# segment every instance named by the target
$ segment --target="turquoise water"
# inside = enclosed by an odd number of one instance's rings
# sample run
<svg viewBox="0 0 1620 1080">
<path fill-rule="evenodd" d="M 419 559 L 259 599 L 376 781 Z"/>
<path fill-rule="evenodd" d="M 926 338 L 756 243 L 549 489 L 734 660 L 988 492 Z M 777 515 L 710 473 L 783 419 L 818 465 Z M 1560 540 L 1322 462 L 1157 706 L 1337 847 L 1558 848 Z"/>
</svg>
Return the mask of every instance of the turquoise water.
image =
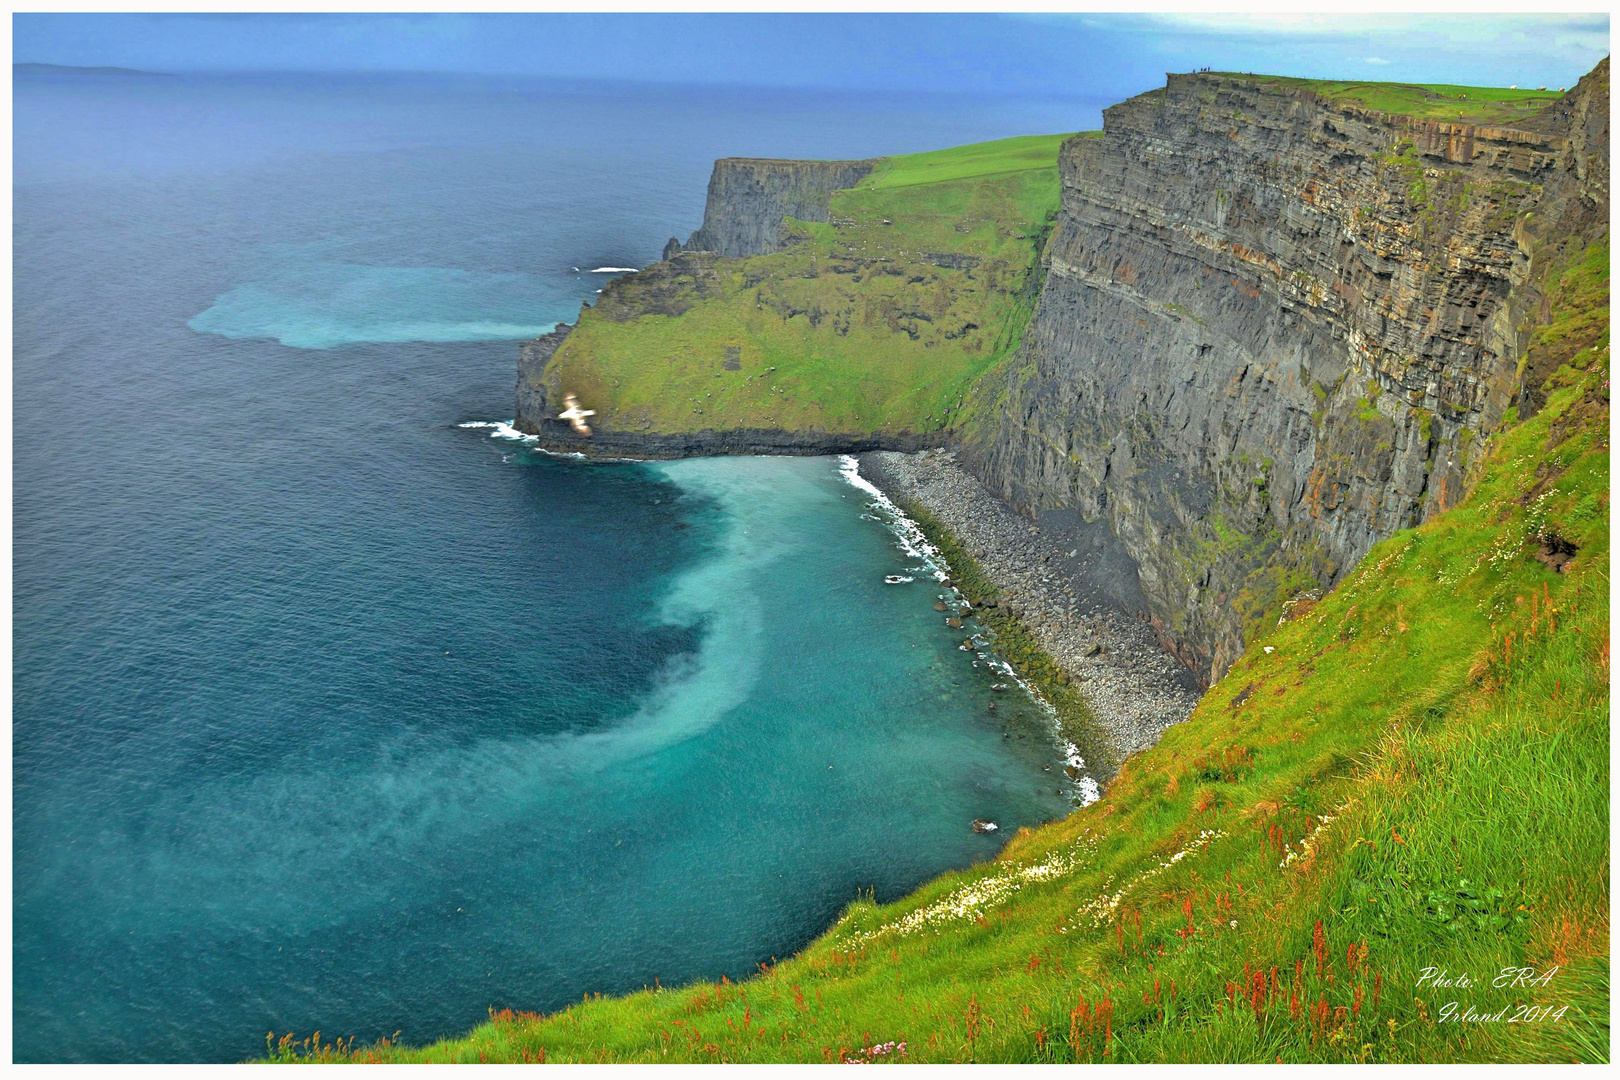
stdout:
<svg viewBox="0 0 1620 1080">
<path fill-rule="evenodd" d="M 192 329 L 235 339 L 273 339 L 284 345 L 307 349 L 327 349 L 354 343 L 443 342 L 527 339 L 549 332 L 556 324 L 533 322 L 534 298 L 541 290 L 537 276 L 523 273 L 482 273 L 453 268 L 368 266 L 283 257 L 279 265 L 265 266 L 254 281 L 231 288 L 187 323 Z"/>
<path fill-rule="evenodd" d="M 1095 123 L 1055 103 L 976 103 L 456 80 L 212 77 L 149 80 L 42 76 L 15 79 L 13 940 L 14 1054 L 19 1061 L 235 1061 L 262 1051 L 265 1031 L 426 1040 L 465 1031 L 495 1008 L 554 1010 L 586 994 L 741 975 L 803 947 L 861 890 L 892 899 L 941 871 L 992 856 L 1011 829 L 1063 813 L 1072 797 L 1041 710 L 991 686 L 995 675 L 944 628 L 926 570 L 833 459 L 723 459 L 644 465 L 558 460 L 469 424 L 510 420 L 517 340 L 573 314 L 601 285 L 595 267 L 643 265 L 698 223 L 710 159 L 728 153 L 858 157 Z M 977 816 L 1002 824 L 990 837 L 968 829 Z"/>
</svg>

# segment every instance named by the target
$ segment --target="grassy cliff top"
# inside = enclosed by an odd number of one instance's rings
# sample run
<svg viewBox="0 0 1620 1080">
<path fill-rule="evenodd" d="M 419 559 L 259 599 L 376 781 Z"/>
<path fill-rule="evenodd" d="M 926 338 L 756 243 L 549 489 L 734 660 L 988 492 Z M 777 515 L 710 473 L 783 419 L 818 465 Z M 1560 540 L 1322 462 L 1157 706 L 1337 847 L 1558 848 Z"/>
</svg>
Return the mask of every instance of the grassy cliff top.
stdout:
<svg viewBox="0 0 1620 1080">
<path fill-rule="evenodd" d="M 1549 284 L 1553 317 L 1532 345 L 1567 358 L 1550 380 L 1546 410 L 1494 436 L 1477 486 L 1460 505 L 1377 545 L 1333 593 L 1286 608 L 1185 722 L 1125 765 L 1103 800 L 1039 830 L 1021 830 L 997 860 L 944 876 L 892 905 L 857 900 L 828 932 L 797 956 L 748 979 L 589 1000 L 549 1017 L 503 1010 L 468 1035 L 423 1048 L 324 1046 L 289 1038 L 269 1049 L 276 1060 L 511 1061 L 787 1061 L 1266 1062 L 1607 1061 L 1609 1003 L 1609 429 L 1608 250 L 1605 242 Z M 1473 977 L 1476 986 L 1431 986 L 1424 969 Z M 1492 984 L 1507 969 L 1533 968 L 1537 983 Z"/>
<path fill-rule="evenodd" d="M 1463 121 L 1480 125 L 1512 127 L 1530 118 L 1563 96 L 1563 91 L 1532 89 L 1408 83 L 1318 80 L 1225 72 L 1216 74 L 1262 84 L 1304 88 L 1330 102 L 1353 105 L 1388 113 L 1424 119 Z"/>
<path fill-rule="evenodd" d="M 739 260 L 689 253 L 611 283 L 547 366 L 548 395 L 575 394 L 597 413 L 604 429 L 654 434 L 765 428 L 851 433 L 941 431 L 956 424 L 971 384 L 1016 347 L 1032 310 L 1039 243 L 1059 204 L 1058 151 L 1067 134 L 1022 137 L 886 159 L 856 187 L 831 195 L 829 223 L 787 222 L 793 241 L 783 252 Z"/>
<path fill-rule="evenodd" d="M 1063 134 L 1016 137 L 946 149 L 884 158 L 878 167 L 860 183 L 860 187 L 880 190 L 1054 168 L 1061 142 L 1070 136 Z"/>
</svg>

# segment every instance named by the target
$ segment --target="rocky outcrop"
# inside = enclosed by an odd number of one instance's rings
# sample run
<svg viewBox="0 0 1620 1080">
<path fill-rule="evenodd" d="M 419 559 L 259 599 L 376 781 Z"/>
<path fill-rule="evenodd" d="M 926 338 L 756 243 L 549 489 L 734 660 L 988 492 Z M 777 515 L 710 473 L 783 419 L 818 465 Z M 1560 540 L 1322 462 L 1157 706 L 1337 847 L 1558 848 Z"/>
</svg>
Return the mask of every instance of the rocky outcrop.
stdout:
<svg viewBox="0 0 1620 1080">
<path fill-rule="evenodd" d="M 599 431 L 588 438 L 578 435 L 567 425 L 548 418 L 535 425 L 542 447 L 558 452 L 576 452 L 588 457 L 648 459 L 674 459 L 703 456 L 756 455 L 819 456 L 884 450 L 909 452 L 938 447 L 945 441 L 941 433 L 897 433 L 847 434 L 760 428 L 712 430 L 671 434 Z"/>
<path fill-rule="evenodd" d="M 878 161 L 804 161 L 765 159 L 731 158 L 716 161 L 709 184 L 703 224 L 688 240 L 686 250 L 715 252 L 725 257 L 745 257 L 772 253 L 781 249 L 780 228 L 784 217 L 813 222 L 829 221 L 828 198 L 833 191 L 853 187 L 875 167 Z M 665 259 L 674 254 L 666 245 Z"/>
<path fill-rule="evenodd" d="M 765 428 L 745 428 L 662 434 L 597 429 L 589 438 L 576 432 L 568 423 L 558 420 L 553 409 L 514 426 L 527 434 L 537 435 L 540 447 L 554 452 L 579 454 L 586 457 L 657 460 L 705 456 L 755 455 L 818 456 L 885 451 L 913 452 L 939 447 L 946 441 L 942 433 L 897 433 L 847 434 Z"/>
<path fill-rule="evenodd" d="M 1044 256 L 1046 275 L 1039 307 L 1018 356 L 980 399 L 990 419 L 963 447 L 963 459 L 997 495 L 1028 512 L 1075 507 L 1088 519 L 1106 517 L 1139 564 L 1141 583 L 1161 638 L 1204 678 L 1218 678 L 1241 651 L 1245 625 L 1295 590 L 1334 583 L 1374 542 L 1459 500 L 1484 443 L 1512 405 L 1535 394 L 1517 368 L 1539 309 L 1548 235 L 1569 236 L 1572 220 L 1607 231 L 1607 61 L 1528 131 L 1398 117 L 1323 100 L 1301 87 L 1215 74 L 1170 76 L 1166 87 L 1107 109 L 1103 139 L 1072 139 L 1062 151 L 1063 209 Z"/>
<path fill-rule="evenodd" d="M 1609 224 L 1609 61 L 1607 57 L 1566 96 L 1527 123 L 1525 127 L 1566 137 L 1567 145 L 1552 176 L 1547 180 L 1541 210 L 1518 224 L 1520 245 L 1533 252 L 1540 270 L 1569 261 L 1595 241 L 1607 237 Z M 1527 355 L 1516 406 L 1522 420 L 1534 415 L 1546 403 L 1542 386 L 1559 362 L 1567 358 L 1563 349 L 1549 349 Z M 1539 314 L 1546 318 L 1551 312 L 1544 307 Z"/>
<path fill-rule="evenodd" d="M 559 418 L 561 392 L 547 388 L 547 367 L 577 324 L 560 323 L 547 335 L 524 343 L 519 352 L 514 428 L 539 437 L 540 445 L 548 450 L 578 453 L 593 457 L 628 457 L 653 459 L 746 454 L 821 455 L 887 450 L 914 451 L 942 446 L 948 436 L 939 431 L 922 434 L 903 431 L 852 433 L 756 427 L 666 433 L 614 429 L 611 425 L 597 424 L 587 437 Z M 718 257 L 711 252 L 677 252 L 670 260 L 649 266 L 636 275 L 617 278 L 605 287 L 593 310 L 604 319 L 627 320 L 649 315 L 678 316 L 715 287 Z"/>
<path fill-rule="evenodd" d="M 553 406 L 549 399 L 543 377 L 546 366 L 574 328 L 571 324 L 559 323 L 547 334 L 522 344 L 519 354 L 516 393 L 516 410 L 514 426 L 530 434 L 538 434 L 540 422 L 547 421 L 561 428 L 570 428 L 567 423 L 556 419 L 559 408 Z"/>
</svg>

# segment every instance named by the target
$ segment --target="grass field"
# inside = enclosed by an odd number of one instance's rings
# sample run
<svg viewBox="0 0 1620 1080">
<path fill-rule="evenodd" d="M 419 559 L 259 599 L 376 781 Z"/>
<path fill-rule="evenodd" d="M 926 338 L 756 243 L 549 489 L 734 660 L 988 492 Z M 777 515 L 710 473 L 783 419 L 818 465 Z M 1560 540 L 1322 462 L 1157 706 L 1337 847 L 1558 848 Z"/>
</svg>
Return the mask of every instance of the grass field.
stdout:
<svg viewBox="0 0 1620 1080">
<path fill-rule="evenodd" d="M 677 258 L 677 275 L 635 275 L 616 281 L 583 319 L 546 370 L 553 393 L 574 392 L 598 411 L 604 428 L 656 432 L 762 427 L 849 433 L 940 431 L 954 425 L 972 383 L 1014 350 L 1033 309 L 1039 244 L 1060 200 L 1056 161 L 1063 135 L 1025 137 L 887 159 L 856 188 L 832 195 L 830 223 L 789 223 L 799 242 L 777 254 L 737 260 Z"/>
<path fill-rule="evenodd" d="M 1437 84 L 1411 84 L 1384 82 L 1345 82 L 1222 73 L 1232 77 L 1249 79 L 1261 83 L 1303 87 L 1330 101 L 1356 105 L 1392 114 L 1439 120 L 1458 120 L 1479 125 L 1510 126 L 1528 119 L 1564 95 L 1560 90 L 1515 89 Z"/>
<path fill-rule="evenodd" d="M 1017 835 L 997 860 L 944 876 L 894 905 L 855 900 L 836 925 L 797 956 L 743 983 L 704 984 L 583 1002 L 551 1017 L 503 1011 L 466 1036 L 423 1048 L 314 1044 L 288 1037 L 267 1047 L 274 1060 L 503 1061 L 1228 1061 L 1261 1062 L 1607 1061 L 1609 1000 L 1609 447 L 1608 249 L 1603 246 L 1552 283 L 1554 343 L 1568 359 L 1555 372 L 1544 412 L 1495 436 L 1476 487 L 1460 506 L 1383 542 L 1325 599 L 1297 603 L 1261 632 L 1187 722 L 1126 764 L 1102 801 L 1049 826 Z"/>
<path fill-rule="evenodd" d="M 860 189 L 881 190 L 1055 168 L 1059 146 L 1068 135 L 1034 135 L 887 158 L 861 183 Z M 1084 134 L 1100 138 L 1101 131 Z"/>
</svg>

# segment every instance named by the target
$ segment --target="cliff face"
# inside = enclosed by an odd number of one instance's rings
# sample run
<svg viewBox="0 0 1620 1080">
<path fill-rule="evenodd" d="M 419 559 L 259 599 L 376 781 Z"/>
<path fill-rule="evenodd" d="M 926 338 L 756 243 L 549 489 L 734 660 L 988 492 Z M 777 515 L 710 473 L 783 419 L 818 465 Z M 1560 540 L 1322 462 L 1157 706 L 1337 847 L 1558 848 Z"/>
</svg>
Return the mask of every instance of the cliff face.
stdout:
<svg viewBox="0 0 1620 1080">
<path fill-rule="evenodd" d="M 550 402 L 543 377 L 547 365 L 573 329 L 571 324 L 559 323 L 550 333 L 523 343 L 520 349 L 517 371 L 515 427 L 529 434 L 539 434 L 543 431 L 572 432 L 571 425 L 556 418 L 563 405 Z"/>
<path fill-rule="evenodd" d="M 686 250 L 715 252 L 723 256 L 737 258 L 772 253 L 782 249 L 779 230 L 785 216 L 809 222 L 829 222 L 828 201 L 832 191 L 851 188 L 874 169 L 876 161 L 809 161 L 734 158 L 717 160 L 709 183 L 703 224 L 688 240 Z M 666 259 L 674 252 L 666 248 Z"/>
<path fill-rule="evenodd" d="M 1027 511 L 1077 507 L 1088 518 L 1106 516 L 1139 563 L 1142 584 L 1162 638 L 1205 678 L 1218 678 L 1241 651 L 1245 621 L 1298 588 L 1331 584 L 1376 541 L 1458 501 L 1484 440 L 1516 402 L 1533 409 L 1541 373 L 1518 366 L 1543 301 L 1537 284 L 1553 251 L 1608 231 L 1608 64 L 1606 60 L 1561 102 L 1521 130 L 1399 117 L 1324 101 L 1305 88 L 1212 74 L 1169 76 L 1168 86 L 1107 109 L 1103 140 L 1072 139 L 1062 151 L 1063 208 L 1045 256 L 1048 271 L 1036 315 L 1019 354 L 981 399 L 991 418 L 964 449 L 966 459 L 995 493 Z"/>
</svg>

